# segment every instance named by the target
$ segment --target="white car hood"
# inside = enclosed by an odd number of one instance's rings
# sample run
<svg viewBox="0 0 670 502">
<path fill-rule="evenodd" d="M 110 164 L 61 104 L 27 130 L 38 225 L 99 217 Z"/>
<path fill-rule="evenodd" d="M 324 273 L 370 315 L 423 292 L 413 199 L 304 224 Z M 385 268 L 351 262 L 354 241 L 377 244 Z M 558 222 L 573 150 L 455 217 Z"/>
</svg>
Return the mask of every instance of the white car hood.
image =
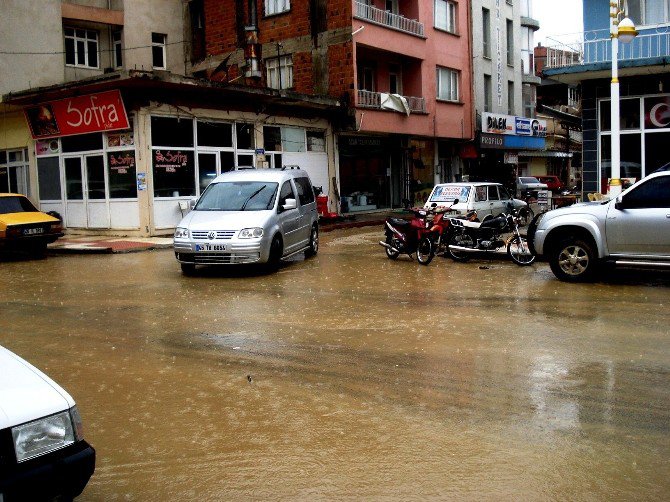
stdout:
<svg viewBox="0 0 670 502">
<path fill-rule="evenodd" d="M 68 393 L 46 375 L 15 354 L 0 345 L 0 430 L 27 422 L 71 408 L 75 403 Z"/>
<path fill-rule="evenodd" d="M 178 226 L 187 228 L 192 231 L 195 230 L 240 230 L 244 228 L 263 227 L 272 213 L 272 210 L 264 211 L 192 211 L 182 219 Z"/>
</svg>

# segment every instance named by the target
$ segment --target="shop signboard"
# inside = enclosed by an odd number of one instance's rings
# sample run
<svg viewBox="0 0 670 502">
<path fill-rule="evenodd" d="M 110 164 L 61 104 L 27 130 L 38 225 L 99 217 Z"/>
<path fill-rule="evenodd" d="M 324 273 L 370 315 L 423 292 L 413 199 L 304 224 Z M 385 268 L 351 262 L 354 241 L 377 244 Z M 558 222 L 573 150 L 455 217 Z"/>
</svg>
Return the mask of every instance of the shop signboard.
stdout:
<svg viewBox="0 0 670 502">
<path fill-rule="evenodd" d="M 497 114 L 486 112 L 482 113 L 482 132 L 491 134 L 510 135 L 515 134 L 515 117 L 510 115 Z"/>
<path fill-rule="evenodd" d="M 670 96 L 661 96 L 659 97 L 647 97 L 644 99 L 645 117 L 645 129 L 658 129 L 670 127 Z"/>
<path fill-rule="evenodd" d="M 119 89 L 104 92 L 82 96 L 77 96 L 65 99 L 45 103 L 25 109 L 25 115 L 30 128 L 33 139 L 40 139 L 107 131 L 129 129 L 129 122 Z"/>
<path fill-rule="evenodd" d="M 480 142 L 480 147 L 486 149 L 495 149 L 504 147 L 504 138 L 502 135 L 481 133 Z"/>
</svg>

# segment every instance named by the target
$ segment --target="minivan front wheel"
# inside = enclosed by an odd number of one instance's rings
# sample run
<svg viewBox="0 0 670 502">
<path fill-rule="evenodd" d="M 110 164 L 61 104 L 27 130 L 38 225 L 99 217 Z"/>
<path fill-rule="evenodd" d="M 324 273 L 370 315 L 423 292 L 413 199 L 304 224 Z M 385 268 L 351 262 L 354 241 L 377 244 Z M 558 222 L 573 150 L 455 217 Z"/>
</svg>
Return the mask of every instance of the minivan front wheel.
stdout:
<svg viewBox="0 0 670 502">
<path fill-rule="evenodd" d="M 319 235 L 318 226 L 314 225 L 311 230 L 309 246 L 305 253 L 306 258 L 312 257 L 318 253 L 319 243 Z"/>
<path fill-rule="evenodd" d="M 278 268 L 283 252 L 283 245 L 282 240 L 279 234 L 278 234 L 273 237 L 271 244 L 268 261 L 268 265 L 272 268 Z"/>
</svg>

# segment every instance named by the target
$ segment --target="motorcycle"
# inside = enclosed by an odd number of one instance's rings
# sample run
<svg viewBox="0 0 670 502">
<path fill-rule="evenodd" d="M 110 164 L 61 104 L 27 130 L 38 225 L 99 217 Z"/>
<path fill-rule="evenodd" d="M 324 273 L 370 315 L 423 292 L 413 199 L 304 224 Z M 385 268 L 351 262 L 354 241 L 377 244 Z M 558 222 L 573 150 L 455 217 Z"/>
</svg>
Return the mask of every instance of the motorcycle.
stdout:
<svg viewBox="0 0 670 502">
<path fill-rule="evenodd" d="M 434 254 L 433 242 L 431 239 L 431 231 L 432 223 L 431 219 L 427 217 L 430 211 L 422 209 L 412 209 L 413 217 L 410 221 L 398 218 L 387 218 L 384 227 L 385 235 L 386 239 L 378 243 L 384 247 L 388 258 L 393 260 L 397 259 L 400 254 L 407 254 L 411 259 L 415 253 L 418 262 L 423 265 L 427 265 L 432 261 Z"/>
<path fill-rule="evenodd" d="M 533 263 L 536 257 L 530 250 L 525 237 L 521 236 L 519 229 L 520 216 L 510 208 L 509 214 L 502 213 L 498 216 L 481 222 L 477 222 L 456 218 L 450 218 L 451 229 L 448 247 L 449 256 L 455 261 L 464 262 L 469 261 L 471 253 L 478 252 L 492 252 L 504 247 L 509 257 L 519 266 L 527 266 Z M 502 235 L 508 233 L 513 234 L 506 241 L 502 239 Z"/>
</svg>

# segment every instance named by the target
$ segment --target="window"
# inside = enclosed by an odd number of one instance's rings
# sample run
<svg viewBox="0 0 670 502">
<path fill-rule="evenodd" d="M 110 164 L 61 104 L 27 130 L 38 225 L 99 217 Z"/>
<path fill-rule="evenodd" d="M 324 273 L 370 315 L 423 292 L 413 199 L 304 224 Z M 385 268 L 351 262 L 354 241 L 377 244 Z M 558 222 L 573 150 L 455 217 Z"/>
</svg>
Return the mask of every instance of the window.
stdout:
<svg viewBox="0 0 670 502">
<path fill-rule="evenodd" d="M 119 68 L 123 66 L 122 36 L 122 31 L 115 31 L 112 33 L 113 55 L 113 64 L 115 68 Z"/>
<path fill-rule="evenodd" d="M 279 207 L 283 206 L 286 202 L 287 199 L 291 198 L 295 199 L 294 193 L 291 185 L 290 181 L 286 181 L 282 186 L 279 197 Z"/>
<path fill-rule="evenodd" d="M 482 42 L 483 52 L 483 56 L 487 58 L 491 58 L 491 52 L 490 33 L 491 29 L 490 18 L 490 13 L 489 9 L 483 8 L 482 11 L 482 24 L 483 38 Z"/>
<path fill-rule="evenodd" d="M 95 68 L 99 68 L 98 57 L 98 34 L 96 31 L 83 29 L 66 27 L 64 31 L 65 53 L 66 65 L 80 67 Z"/>
<path fill-rule="evenodd" d="M 358 89 L 372 92 L 376 92 L 375 69 L 371 66 L 360 65 L 358 69 Z"/>
<path fill-rule="evenodd" d="M 316 152 L 326 152 L 326 145 L 325 132 L 321 131 L 306 131 L 307 145 L 307 151 Z"/>
<path fill-rule="evenodd" d="M 442 100 L 451 101 L 459 101 L 459 72 L 455 70 L 444 68 L 437 68 L 437 98 Z"/>
<path fill-rule="evenodd" d="M 290 9 L 290 0 L 265 0 L 265 15 L 267 16 L 289 11 Z"/>
<path fill-rule="evenodd" d="M 167 35 L 159 33 L 152 33 L 152 65 L 154 69 L 166 69 L 166 43 Z"/>
<path fill-rule="evenodd" d="M 628 15 L 637 26 L 648 25 L 665 24 L 670 22 L 670 0 L 628 0 Z"/>
<path fill-rule="evenodd" d="M 498 191 L 498 187 L 494 185 L 490 185 L 487 187 L 488 193 L 488 200 L 492 201 L 496 200 L 500 200 L 499 198 Z"/>
<path fill-rule="evenodd" d="M 506 30 L 507 42 L 507 64 L 513 67 L 514 63 L 514 41 L 513 24 L 512 20 L 507 19 L 506 23 L 506 27 L 507 31 Z"/>
<path fill-rule="evenodd" d="M 385 10 L 393 14 L 394 14 L 398 15 L 399 13 L 398 0 L 386 0 L 385 3 Z"/>
<path fill-rule="evenodd" d="M 294 179 L 294 183 L 295 182 L 299 200 L 301 205 L 305 205 L 311 203 L 315 201 L 314 191 L 307 177 L 299 177 Z"/>
<path fill-rule="evenodd" d="M 455 33 L 456 17 L 456 5 L 454 2 L 446 0 L 434 0 L 434 22 L 435 28 L 453 33 Z"/>
<path fill-rule="evenodd" d="M 389 64 L 389 93 L 394 94 L 402 94 L 402 78 L 401 69 L 399 65 L 395 64 Z"/>
<path fill-rule="evenodd" d="M 623 200 L 626 208 L 670 208 L 670 177 L 665 176 L 649 180 L 627 194 Z"/>
<path fill-rule="evenodd" d="M 484 74 L 484 112 L 492 112 L 492 79 L 490 75 Z"/>
<path fill-rule="evenodd" d="M 275 89 L 288 89 L 293 87 L 293 71 L 292 56 L 290 55 L 278 58 L 266 59 L 266 71 L 267 87 Z"/>
<path fill-rule="evenodd" d="M 512 81 L 508 81 L 508 115 L 515 115 L 514 110 L 514 82 Z"/>
</svg>

